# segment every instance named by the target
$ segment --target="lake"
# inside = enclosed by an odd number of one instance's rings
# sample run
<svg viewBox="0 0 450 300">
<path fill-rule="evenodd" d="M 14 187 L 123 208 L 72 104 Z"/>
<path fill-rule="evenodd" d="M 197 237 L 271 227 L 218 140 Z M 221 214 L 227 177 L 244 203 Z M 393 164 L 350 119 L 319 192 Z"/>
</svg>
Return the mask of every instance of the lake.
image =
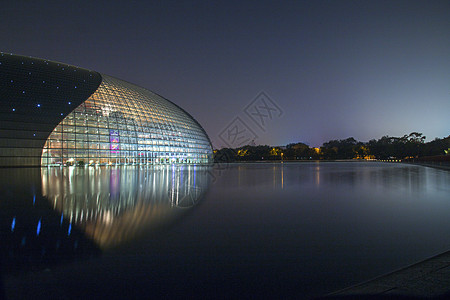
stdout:
<svg viewBox="0 0 450 300">
<path fill-rule="evenodd" d="M 450 172 L 421 166 L 374 162 L 231 163 L 211 166 L 85 167 L 1 169 L 0 231 L 2 236 L 2 278 L 4 293 L 11 298 L 147 298 L 151 297 L 168 298 L 307 298 L 326 294 L 406 266 L 450 249 Z"/>
</svg>

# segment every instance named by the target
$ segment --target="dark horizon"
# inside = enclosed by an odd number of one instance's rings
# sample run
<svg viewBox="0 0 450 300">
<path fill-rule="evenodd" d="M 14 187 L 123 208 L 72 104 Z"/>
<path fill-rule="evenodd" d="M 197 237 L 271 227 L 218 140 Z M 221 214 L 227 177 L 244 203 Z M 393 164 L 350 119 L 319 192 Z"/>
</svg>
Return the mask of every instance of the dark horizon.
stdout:
<svg viewBox="0 0 450 300">
<path fill-rule="evenodd" d="M 33 2 L 20 0 L 3 3 L 0 21 L 1 51 L 59 61 L 111 75 L 152 90 L 182 107 L 198 120 L 210 137 L 215 148 L 238 145 L 222 134 L 234 126 L 247 129 L 256 144 L 285 145 L 299 141 L 316 147 L 330 140 L 351 137 L 363 141 L 380 138 L 384 135 L 399 136 L 416 131 L 422 132 L 428 140 L 449 136 L 450 38 L 450 3 L 446 1 L 345 1 L 285 2 L 257 1 L 214 3 L 195 1 L 184 3 L 172 1 L 162 3 L 107 1 L 63 3 L 55 1 Z M 265 120 L 251 113 L 262 91 L 277 109 Z"/>
</svg>

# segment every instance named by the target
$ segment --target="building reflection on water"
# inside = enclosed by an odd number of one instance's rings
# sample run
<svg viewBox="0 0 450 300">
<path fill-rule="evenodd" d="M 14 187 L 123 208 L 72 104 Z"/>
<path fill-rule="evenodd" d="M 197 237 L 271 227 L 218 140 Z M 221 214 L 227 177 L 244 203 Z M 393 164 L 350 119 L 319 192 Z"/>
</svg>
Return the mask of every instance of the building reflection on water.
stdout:
<svg viewBox="0 0 450 300">
<path fill-rule="evenodd" d="M 0 185 L 2 192 L 0 203 L 0 230 L 2 241 L 0 245 L 2 273 L 13 273 L 31 270 L 42 270 L 53 265 L 100 255 L 103 250 L 136 238 L 144 232 L 148 233 L 168 225 L 197 203 L 208 188 L 210 174 L 207 166 L 182 166 L 128 167 L 74 167 L 52 168 L 23 168 L 5 169 L 0 172 Z"/>
<path fill-rule="evenodd" d="M 134 238 L 145 232 L 151 231 L 168 224 L 198 202 L 207 189 L 210 178 L 208 166 L 174 166 L 98 168 L 79 168 L 75 167 L 63 168 L 42 168 L 42 181 L 43 195 L 48 199 L 55 210 L 72 225 L 80 229 L 102 249 L 118 245 Z"/>
</svg>

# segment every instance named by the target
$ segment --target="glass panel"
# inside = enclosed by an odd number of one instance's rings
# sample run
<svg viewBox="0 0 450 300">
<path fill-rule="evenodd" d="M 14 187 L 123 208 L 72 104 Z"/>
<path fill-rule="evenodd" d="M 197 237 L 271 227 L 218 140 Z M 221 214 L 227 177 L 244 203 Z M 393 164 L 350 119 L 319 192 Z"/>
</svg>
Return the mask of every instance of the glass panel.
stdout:
<svg viewBox="0 0 450 300">
<path fill-rule="evenodd" d="M 103 75 L 103 81 L 94 94 L 65 118 L 53 131 L 46 142 L 42 156 L 42 165 L 82 164 L 148 164 L 191 163 L 209 163 L 212 159 L 212 149 L 208 138 L 203 130 L 195 120 L 173 103 L 145 89 L 109 76 Z"/>
</svg>

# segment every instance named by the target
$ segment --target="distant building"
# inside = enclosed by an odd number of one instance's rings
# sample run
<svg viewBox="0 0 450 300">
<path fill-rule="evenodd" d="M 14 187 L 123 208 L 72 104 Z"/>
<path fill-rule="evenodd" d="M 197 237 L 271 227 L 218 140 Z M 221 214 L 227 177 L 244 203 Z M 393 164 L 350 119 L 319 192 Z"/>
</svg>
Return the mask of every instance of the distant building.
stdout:
<svg viewBox="0 0 450 300">
<path fill-rule="evenodd" d="M 281 150 L 285 150 L 288 148 L 285 146 L 273 146 L 276 148 L 280 148 Z"/>
<path fill-rule="evenodd" d="M 96 164 L 102 165 L 111 164 L 161 164 L 208 163 L 212 161 L 213 152 L 209 138 L 198 122 L 183 109 L 166 99 L 150 91 L 130 83 L 96 72 L 61 63 L 29 57 L 0 53 L 0 166 L 44 166 Z"/>
</svg>

